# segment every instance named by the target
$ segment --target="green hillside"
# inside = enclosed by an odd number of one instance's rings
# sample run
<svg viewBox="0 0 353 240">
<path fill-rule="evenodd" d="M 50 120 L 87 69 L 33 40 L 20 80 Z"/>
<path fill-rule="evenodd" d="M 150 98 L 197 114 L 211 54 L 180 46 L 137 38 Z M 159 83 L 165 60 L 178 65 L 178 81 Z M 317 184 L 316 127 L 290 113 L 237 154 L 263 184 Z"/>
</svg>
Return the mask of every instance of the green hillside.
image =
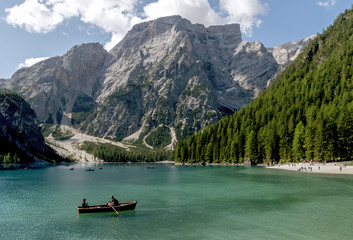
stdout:
<svg viewBox="0 0 353 240">
<path fill-rule="evenodd" d="M 346 10 L 343 14 L 339 15 L 335 22 L 307 46 L 302 53 L 277 79 L 270 88 L 265 91 L 256 99 L 233 115 L 223 119 L 215 125 L 209 127 L 178 144 L 175 151 L 175 162 L 225 162 L 240 163 L 249 158 L 254 163 L 278 161 L 301 161 L 306 159 L 323 160 L 331 161 L 345 159 L 351 159 L 353 155 L 353 55 L 353 10 Z"/>
</svg>

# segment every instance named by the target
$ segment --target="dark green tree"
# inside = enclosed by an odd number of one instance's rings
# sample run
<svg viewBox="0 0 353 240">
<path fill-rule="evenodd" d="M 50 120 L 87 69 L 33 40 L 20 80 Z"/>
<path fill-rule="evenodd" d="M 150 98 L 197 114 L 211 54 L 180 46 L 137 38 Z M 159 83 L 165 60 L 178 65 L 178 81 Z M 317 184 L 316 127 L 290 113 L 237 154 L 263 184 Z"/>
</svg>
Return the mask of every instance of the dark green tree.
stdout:
<svg viewBox="0 0 353 240">
<path fill-rule="evenodd" d="M 254 130 L 251 130 L 251 131 L 246 140 L 245 147 L 245 158 L 251 159 L 249 160 L 252 162 L 256 162 L 257 160 L 258 153 L 257 138 L 256 134 Z"/>
<path fill-rule="evenodd" d="M 292 152 L 293 160 L 298 162 L 302 161 L 305 157 L 304 143 L 305 141 L 305 131 L 304 124 L 300 121 L 297 125 L 295 129 L 294 135 L 293 142 Z"/>
</svg>

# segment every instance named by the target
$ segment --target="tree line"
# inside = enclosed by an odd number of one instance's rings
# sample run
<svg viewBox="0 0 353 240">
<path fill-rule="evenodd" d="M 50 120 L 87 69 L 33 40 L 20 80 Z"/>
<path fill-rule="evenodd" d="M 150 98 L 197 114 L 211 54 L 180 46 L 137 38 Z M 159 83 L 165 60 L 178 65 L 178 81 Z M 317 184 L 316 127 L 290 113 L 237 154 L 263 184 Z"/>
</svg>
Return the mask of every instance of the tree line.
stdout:
<svg viewBox="0 0 353 240">
<path fill-rule="evenodd" d="M 21 161 L 19 155 L 17 153 L 13 153 L 13 154 L 9 152 L 6 154 L 0 154 L 0 163 L 6 164 L 13 163 L 20 163 Z"/>
<path fill-rule="evenodd" d="M 297 162 L 304 160 L 325 160 L 330 161 L 351 159 L 353 155 L 353 34 L 353 15 L 352 10 L 346 10 L 343 14 L 339 15 L 333 24 L 315 38 L 296 59 L 276 80 L 272 85 L 247 106 L 241 109 L 234 114 L 220 120 L 217 124 L 210 126 L 178 144 L 175 149 L 174 160 L 178 162 L 211 162 L 240 163 L 247 159 L 254 163 L 289 161 Z"/>
<path fill-rule="evenodd" d="M 135 149 L 131 151 L 127 151 L 126 149 L 107 143 L 101 143 L 101 144 L 90 142 L 85 142 L 80 148 L 85 151 L 106 162 L 152 162 L 163 161 L 171 158 L 171 153 L 166 151 L 160 150 Z"/>
</svg>

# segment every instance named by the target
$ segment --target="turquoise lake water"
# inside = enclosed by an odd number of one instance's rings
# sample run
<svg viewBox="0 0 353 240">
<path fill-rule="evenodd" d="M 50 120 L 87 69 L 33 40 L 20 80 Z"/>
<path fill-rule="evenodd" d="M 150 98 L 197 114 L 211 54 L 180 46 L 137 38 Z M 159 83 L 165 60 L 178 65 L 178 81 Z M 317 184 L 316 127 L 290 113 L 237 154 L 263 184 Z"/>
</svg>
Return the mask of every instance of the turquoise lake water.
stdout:
<svg viewBox="0 0 353 240">
<path fill-rule="evenodd" d="M 75 171 L 70 171 L 68 166 L 58 166 L 39 169 L 0 171 L 0 239 L 321 239 L 352 239 L 353 219 L 353 176 L 322 175 L 266 169 L 258 167 L 196 166 L 184 166 L 156 165 L 154 169 L 147 169 L 145 165 L 104 164 L 93 166 L 95 171 L 87 172 L 88 165 L 73 165 Z M 122 202 L 138 200 L 136 210 L 127 212 L 91 214 L 77 214 L 75 207 L 81 204 L 83 197 L 87 198 L 89 204 L 102 204 L 108 201 L 112 193 Z"/>
</svg>

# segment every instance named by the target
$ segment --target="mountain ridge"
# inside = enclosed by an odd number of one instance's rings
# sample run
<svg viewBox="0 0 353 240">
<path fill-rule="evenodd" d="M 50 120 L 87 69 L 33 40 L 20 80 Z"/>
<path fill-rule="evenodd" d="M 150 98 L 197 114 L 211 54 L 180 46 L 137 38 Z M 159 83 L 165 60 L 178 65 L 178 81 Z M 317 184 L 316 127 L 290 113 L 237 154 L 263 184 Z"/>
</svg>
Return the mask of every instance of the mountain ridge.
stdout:
<svg viewBox="0 0 353 240">
<path fill-rule="evenodd" d="M 170 16 L 135 25 L 120 43 L 107 53 L 99 43 L 84 44 L 74 47 L 61 57 L 56 57 L 45 60 L 30 67 L 18 70 L 9 80 L 0 81 L 0 86 L 14 90 L 23 96 L 31 105 L 43 123 L 71 125 L 90 135 L 113 138 L 117 140 L 137 138 L 141 140 L 155 129 L 166 125 L 178 139 L 182 139 L 195 131 L 202 129 L 209 124 L 217 122 L 222 117 L 243 107 L 269 85 L 269 80 L 281 70 L 278 63 L 272 53 L 259 42 L 244 42 L 241 37 L 239 24 L 205 27 L 200 24 L 193 24 L 189 21 L 178 16 Z"/>
</svg>

